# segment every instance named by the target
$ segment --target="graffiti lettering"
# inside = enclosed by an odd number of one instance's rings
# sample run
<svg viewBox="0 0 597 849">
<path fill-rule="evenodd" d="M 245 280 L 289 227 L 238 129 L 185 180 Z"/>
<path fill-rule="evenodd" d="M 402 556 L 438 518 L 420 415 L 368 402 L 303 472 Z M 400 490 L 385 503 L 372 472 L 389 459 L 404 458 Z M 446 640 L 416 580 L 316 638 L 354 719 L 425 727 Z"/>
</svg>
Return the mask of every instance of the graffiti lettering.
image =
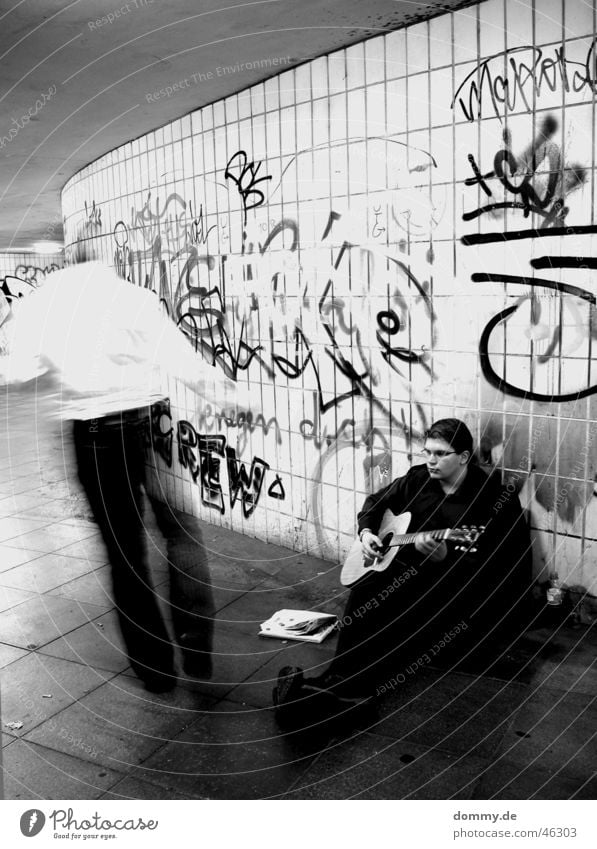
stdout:
<svg viewBox="0 0 597 849">
<path fill-rule="evenodd" d="M 530 113 L 533 108 L 535 97 L 538 101 L 545 87 L 554 92 L 560 85 L 565 92 L 581 93 L 585 88 L 590 92 L 595 92 L 596 69 L 595 40 L 588 49 L 584 64 L 566 59 L 564 48 L 556 47 L 552 56 L 545 55 L 539 47 L 523 46 L 490 56 L 466 76 L 457 89 L 451 105 L 453 109 L 457 101 L 468 122 L 483 117 L 484 99 L 489 98 L 490 107 L 495 115 L 501 117 L 505 105 L 509 113 L 525 110 Z M 504 62 L 506 62 L 506 72 L 504 76 Z"/>
<path fill-rule="evenodd" d="M 243 227 L 246 223 L 248 210 L 255 209 L 264 203 L 265 196 L 262 190 L 256 186 L 272 179 L 271 174 L 257 178 L 262 162 L 248 162 L 247 152 L 239 149 L 229 160 L 225 169 L 225 178 L 233 181 L 237 188 L 242 200 L 243 210 Z"/>
<path fill-rule="evenodd" d="M 150 431 L 151 429 L 150 442 L 154 451 L 165 461 L 168 467 L 172 467 L 172 454 L 173 432 L 171 409 L 169 398 L 152 404 L 151 413 Z"/>
<path fill-rule="evenodd" d="M 85 215 L 86 219 L 85 224 L 85 228 L 87 232 L 96 233 L 102 229 L 102 214 L 101 209 L 98 205 L 97 207 L 94 199 L 89 208 L 86 200 L 85 203 Z"/>
<path fill-rule="evenodd" d="M 226 440 L 224 436 L 212 436 L 198 435 L 201 476 L 201 502 L 210 508 L 218 510 L 222 515 L 225 511 L 223 493 L 220 481 L 220 457 L 223 457 Z"/>
<path fill-rule="evenodd" d="M 468 246 L 483 244 L 531 239 L 546 237 L 554 237 L 570 235 L 580 235 L 593 234 L 597 233 L 597 225 L 568 225 L 564 227 L 546 229 L 534 228 L 495 233 L 475 234 L 469 234 L 462 237 L 461 241 L 463 245 Z"/>
<path fill-rule="evenodd" d="M 373 238 L 377 238 L 383 235 L 386 230 L 387 229 L 379 224 L 379 220 L 382 214 L 381 206 L 374 207 L 373 210 L 375 218 L 371 234 Z"/>
<path fill-rule="evenodd" d="M 189 208 L 192 221 L 191 225 L 187 233 L 187 243 L 192 245 L 205 244 L 210 234 L 213 230 L 217 230 L 217 225 L 213 225 L 207 228 L 204 219 L 203 206 L 201 203 L 199 209 L 197 216 L 193 216 L 192 203 L 193 202 L 189 201 Z"/>
<path fill-rule="evenodd" d="M 483 176 L 471 154 L 468 158 L 475 176 L 464 181 L 466 186 L 479 185 L 490 198 L 493 194 L 486 181 L 495 177 L 504 188 L 521 200 L 492 203 L 463 214 L 463 220 L 468 221 L 485 214 L 493 215 L 506 208 L 521 209 L 526 217 L 532 212 L 544 217 L 544 228 L 563 223 L 569 210 L 564 204 L 566 195 L 579 188 L 586 179 L 586 171 L 578 164 L 564 165 L 561 147 L 549 139 L 557 132 L 558 122 L 549 114 L 543 121 L 540 131 L 525 152 L 518 158 L 512 153 L 510 132 L 504 129 L 503 137 L 505 147 L 497 152 L 494 158 L 494 170 Z M 547 171 L 547 177 L 537 177 L 537 171 Z"/>
<path fill-rule="evenodd" d="M 232 509 L 240 495 L 244 518 L 249 518 L 256 508 L 262 489 L 265 473 L 270 467 L 264 460 L 254 457 L 251 464 L 250 473 L 248 475 L 244 464 L 237 461 L 235 449 L 227 445 L 226 452 L 228 474 L 230 489 L 230 503 Z"/>
<path fill-rule="evenodd" d="M 265 473 L 271 468 L 267 462 L 257 457 L 253 457 L 249 474 L 244 463 L 238 460 L 235 448 L 226 444 L 226 437 L 222 435 L 210 435 L 197 432 L 191 423 L 181 419 L 177 424 L 178 456 L 181 467 L 190 470 L 194 483 L 199 479 L 202 504 L 223 514 L 225 510 L 224 495 L 221 479 L 221 458 L 226 458 L 231 508 L 240 500 L 245 519 L 250 517 L 258 504 L 265 478 Z M 281 501 L 286 497 L 281 477 L 277 474 L 268 491 L 268 496 Z M 160 430 L 159 425 L 153 427 L 153 433 L 160 431 L 154 438 L 158 440 L 171 435 Z M 164 415 L 164 408 L 155 408 L 155 417 Z"/>
<path fill-rule="evenodd" d="M 196 431 L 188 421 L 180 420 L 177 424 L 178 457 L 180 465 L 184 468 L 189 468 L 194 481 L 196 482 L 199 472 L 199 468 L 194 450 L 197 446 L 198 442 Z"/>
</svg>

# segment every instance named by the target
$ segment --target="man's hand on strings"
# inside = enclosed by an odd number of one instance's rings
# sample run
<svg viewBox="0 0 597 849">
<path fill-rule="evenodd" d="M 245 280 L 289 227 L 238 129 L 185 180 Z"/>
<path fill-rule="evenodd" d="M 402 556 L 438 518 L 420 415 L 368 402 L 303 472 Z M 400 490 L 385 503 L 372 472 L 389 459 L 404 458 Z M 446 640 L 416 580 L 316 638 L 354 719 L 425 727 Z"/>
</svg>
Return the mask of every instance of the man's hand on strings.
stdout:
<svg viewBox="0 0 597 849">
<path fill-rule="evenodd" d="M 446 558 L 448 551 L 445 541 L 435 541 L 430 533 L 420 537 L 415 541 L 414 545 L 417 551 L 428 558 L 432 562 L 441 562 Z"/>
</svg>

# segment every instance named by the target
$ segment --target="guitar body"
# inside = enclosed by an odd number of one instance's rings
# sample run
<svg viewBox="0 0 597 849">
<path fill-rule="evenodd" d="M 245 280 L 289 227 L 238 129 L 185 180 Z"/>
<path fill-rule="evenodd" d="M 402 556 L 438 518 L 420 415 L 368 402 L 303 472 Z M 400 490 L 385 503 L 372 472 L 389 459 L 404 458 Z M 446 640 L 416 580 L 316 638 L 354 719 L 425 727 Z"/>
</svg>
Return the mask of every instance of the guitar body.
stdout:
<svg viewBox="0 0 597 849">
<path fill-rule="evenodd" d="M 449 541 L 456 544 L 456 550 L 472 553 L 476 551 L 476 543 L 479 537 L 485 531 L 485 526 L 466 525 L 453 529 L 442 529 L 407 533 L 411 518 L 411 513 L 407 512 L 397 515 L 386 509 L 378 535 L 382 542 L 382 549 L 377 557 L 372 559 L 365 557 L 360 540 L 357 538 L 353 544 L 342 568 L 340 579 L 343 586 L 351 586 L 373 571 L 382 572 L 391 564 L 402 545 L 414 544 L 419 537 L 431 537 L 437 541 Z"/>
<path fill-rule="evenodd" d="M 372 571 L 380 572 L 385 570 L 394 559 L 401 546 L 388 548 L 385 554 L 373 560 L 369 560 L 364 557 L 361 541 L 357 538 L 351 547 L 343 566 L 340 578 L 342 585 L 351 586 Z M 406 533 L 411 519 L 411 513 L 407 512 L 397 515 L 388 510 L 384 514 L 381 526 L 377 534 L 386 547 L 392 544 L 392 538 Z"/>
</svg>

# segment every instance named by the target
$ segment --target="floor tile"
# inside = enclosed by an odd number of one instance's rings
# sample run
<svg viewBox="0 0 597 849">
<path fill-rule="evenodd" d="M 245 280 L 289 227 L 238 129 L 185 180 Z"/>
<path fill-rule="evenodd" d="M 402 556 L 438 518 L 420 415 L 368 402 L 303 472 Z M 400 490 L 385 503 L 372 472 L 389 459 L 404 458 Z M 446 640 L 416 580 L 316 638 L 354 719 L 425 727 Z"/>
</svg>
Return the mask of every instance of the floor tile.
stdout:
<svg viewBox="0 0 597 849">
<path fill-rule="evenodd" d="M 48 520 L 37 518 L 20 518 L 12 516 L 8 517 L 0 518 L 0 541 L 6 541 L 14 537 L 18 537 L 31 531 L 33 531 L 48 525 Z"/>
<path fill-rule="evenodd" d="M 165 788 L 158 783 L 152 785 L 146 781 L 131 776 L 123 779 L 117 783 L 99 798 L 107 800 L 118 800 L 127 799 L 177 801 L 189 800 L 194 797 L 184 795 L 174 790 Z"/>
<path fill-rule="evenodd" d="M 27 493 L 26 496 L 30 497 L 33 503 L 39 499 L 39 504 L 33 504 L 20 508 L 19 514 L 25 516 L 37 516 L 45 518 L 49 521 L 55 520 L 67 522 L 70 517 L 76 520 L 78 516 L 87 517 L 90 515 L 90 509 L 85 501 L 81 506 L 74 498 L 66 499 L 55 498 L 49 495 L 42 499 L 36 494 Z M 16 498 L 25 496 L 16 496 Z"/>
<path fill-rule="evenodd" d="M 42 556 L 42 552 L 23 548 L 18 548 L 10 547 L 6 545 L 0 544 L 0 573 L 7 571 L 18 565 L 25 563 Z"/>
<path fill-rule="evenodd" d="M 213 676 L 211 680 L 194 684 L 197 690 L 218 698 L 223 698 L 235 690 L 235 699 L 242 701 L 250 686 L 243 683 L 271 658 L 279 649 L 277 645 L 271 646 L 272 641 L 268 641 L 246 634 L 236 626 L 221 626 L 216 620 L 213 657 Z M 180 677 L 184 687 L 184 675 Z M 193 683 L 191 679 L 186 679 L 187 682 Z"/>
<path fill-rule="evenodd" d="M 597 695 L 597 658 L 588 659 L 584 662 L 575 657 L 571 657 L 557 662 L 545 660 L 535 672 L 532 681 L 533 687 L 545 686 L 552 690 L 562 690 L 591 695 Z"/>
<path fill-rule="evenodd" d="M 104 544 L 99 534 L 87 538 L 70 544 L 65 545 L 59 549 L 60 553 L 69 556 L 78 557 L 93 561 L 97 561 L 104 564 L 108 562 L 108 555 Z"/>
<path fill-rule="evenodd" d="M 35 594 L 34 592 L 28 592 L 24 590 L 16 589 L 10 587 L 2 586 L 1 581 L 2 576 L 0 574 L 0 613 L 7 610 L 11 609 L 24 602 L 34 598 Z M 19 569 L 23 567 L 15 567 Z"/>
<path fill-rule="evenodd" d="M 106 676 L 111 677 L 111 673 L 102 673 L 84 665 L 42 655 L 36 652 L 32 652 L 3 668 L 1 681 L 2 685 L 2 720 L 4 724 L 4 731 L 18 737 L 22 737 L 33 729 L 46 721 L 80 698 L 105 682 Z M 7 731 L 5 722 L 16 721 L 24 723 L 22 729 Z M 61 720 L 59 716 L 53 723 L 61 726 Z"/>
<path fill-rule="evenodd" d="M 67 728 L 71 738 L 82 741 L 96 752 L 97 761 L 123 773 L 127 772 L 169 741 L 214 704 L 212 700 L 177 689 L 167 694 L 158 696 L 145 691 L 140 681 L 120 675 L 62 711 L 54 728 L 50 723 L 45 723 L 27 735 L 27 739 L 64 752 L 72 753 L 72 743 L 60 731 L 60 727 Z"/>
<path fill-rule="evenodd" d="M 122 638 L 117 616 L 115 610 L 109 610 L 94 620 L 77 628 L 66 635 L 44 645 L 41 651 L 48 655 L 87 664 L 99 670 L 122 672 L 128 667 L 129 663 Z"/>
<path fill-rule="evenodd" d="M 51 504 L 53 500 L 36 491 L 6 497 L 0 500 L 0 516 L 9 516 L 18 513 L 26 513 L 30 510 L 29 517 L 36 518 L 36 514 L 39 509 Z M 0 481 L 5 473 L 0 468 Z"/>
<path fill-rule="evenodd" d="M 104 791 L 118 780 L 118 773 L 94 761 L 93 752 L 83 751 L 82 758 L 49 749 L 23 740 L 18 740 L 3 749 L 4 789 L 6 799 L 40 799 L 65 800 L 76 799 L 87 800 L 100 798 Z"/>
<path fill-rule="evenodd" d="M 219 704 L 140 765 L 147 773 L 147 781 L 195 798 L 234 799 L 250 799 L 265 798 L 281 793 L 302 775 L 320 751 L 320 743 L 312 737 L 283 734 L 277 726 L 271 710 L 245 709 L 227 701 Z"/>
<path fill-rule="evenodd" d="M 51 526 L 12 537 L 6 544 L 10 546 L 46 552 L 53 552 L 79 542 L 86 537 L 98 538 L 88 528 L 82 529 L 66 525 L 58 526 L 54 524 Z M 62 554 L 68 554 L 64 550 Z"/>
<path fill-rule="evenodd" d="M 14 567 L 0 575 L 0 586 L 28 589 L 34 592 L 44 593 L 83 575 L 89 573 L 91 567 L 89 561 L 56 553 L 47 553 L 28 563 Z"/>
<path fill-rule="evenodd" d="M 245 535 L 242 548 L 234 545 L 234 541 L 227 529 L 221 529 L 202 523 L 204 541 L 209 553 L 210 560 L 217 560 L 228 561 L 231 566 L 236 565 L 246 572 L 259 575 L 263 578 L 278 572 L 282 564 L 295 559 L 296 553 L 274 545 L 269 545 L 265 549 L 256 539 Z"/>
<path fill-rule="evenodd" d="M 16 494 L 28 492 L 39 487 L 43 482 L 41 479 L 39 474 L 32 474 L 18 478 L 12 479 L 8 481 L 5 489 L 6 495 L 16 495 Z"/>
<path fill-rule="evenodd" d="M 562 628 L 554 635 L 544 628 L 525 635 L 525 648 L 535 656 L 533 667 L 532 685 L 538 686 L 543 684 L 551 689 L 571 690 L 575 692 L 597 695 L 597 627 L 580 626 L 575 628 Z"/>
<path fill-rule="evenodd" d="M 474 799 L 531 799 L 535 800 L 560 799 L 595 799 L 597 795 L 597 778 L 587 781 L 585 777 L 574 778 L 540 768 L 533 764 L 526 766 L 519 766 L 510 762 L 499 760 L 489 766 L 476 785 L 473 795 Z"/>
<path fill-rule="evenodd" d="M 0 641 L 23 648 L 38 648 L 86 623 L 104 612 L 100 606 L 81 604 L 73 600 L 47 595 L 36 597 L 0 614 Z"/>
<path fill-rule="evenodd" d="M 380 722 L 372 729 L 377 733 L 398 737 L 418 744 L 436 747 L 459 754 L 473 754 L 487 759 L 496 751 L 520 703 L 530 693 L 524 686 L 454 673 L 447 674 L 420 668 L 413 676 L 391 693 L 383 694 L 379 709 Z"/>
<path fill-rule="evenodd" d="M 97 562 L 79 561 L 85 564 L 86 573 L 51 590 L 50 594 L 57 595 L 92 604 L 103 606 L 109 606 L 113 605 L 110 566 L 98 566 Z M 79 558 L 67 558 L 74 560 Z M 90 567 L 94 571 L 89 571 Z M 47 555 L 52 557 L 56 555 Z"/>
<path fill-rule="evenodd" d="M 517 712 L 499 750 L 501 759 L 523 766 L 531 765 L 560 774 L 564 777 L 585 778 L 593 773 L 597 757 L 597 702 L 596 697 L 580 693 L 563 693 L 542 687 Z"/>
<path fill-rule="evenodd" d="M 391 741 L 387 738 L 368 733 L 361 733 L 330 746 L 284 797 L 291 799 L 443 799 L 470 798 L 478 776 L 487 765 L 487 760 L 472 756 L 460 756 L 443 751 L 434 750 L 403 741 Z"/>
<path fill-rule="evenodd" d="M 236 622 L 249 632 L 258 632 L 260 623 L 266 620 L 277 610 L 288 608 L 314 610 L 338 614 L 342 612 L 342 605 L 330 594 L 324 594 L 321 587 L 315 582 L 294 587 L 286 587 L 278 588 L 272 579 L 268 579 L 246 593 L 241 598 L 234 600 L 226 607 L 220 610 L 218 618 L 222 621 Z"/>
<path fill-rule="evenodd" d="M 240 560 L 210 552 L 208 555 L 210 572 L 214 588 L 225 590 L 237 591 L 242 590 L 247 591 L 261 583 L 267 575 L 254 567 L 248 566 Z"/>
<path fill-rule="evenodd" d="M 0 643 L 0 669 L 17 659 L 26 655 L 28 651 L 16 647 Z M 1 686 L 2 680 L 0 676 L 0 688 Z"/>
</svg>

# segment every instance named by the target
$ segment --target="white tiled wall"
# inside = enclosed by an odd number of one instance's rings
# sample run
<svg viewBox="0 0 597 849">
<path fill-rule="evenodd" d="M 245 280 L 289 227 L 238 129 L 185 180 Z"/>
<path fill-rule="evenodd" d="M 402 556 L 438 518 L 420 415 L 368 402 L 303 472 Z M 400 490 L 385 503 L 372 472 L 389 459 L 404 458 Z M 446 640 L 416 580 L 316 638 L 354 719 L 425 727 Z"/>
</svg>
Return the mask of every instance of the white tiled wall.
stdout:
<svg viewBox="0 0 597 849">
<path fill-rule="evenodd" d="M 420 448 L 423 429 L 437 418 L 455 414 L 470 423 L 483 452 L 520 489 L 533 520 L 537 575 L 548 563 L 569 582 L 595 589 L 597 571 L 591 550 L 597 535 L 594 420 L 596 407 L 594 245 L 595 12 L 590 3 L 492 1 L 359 44 L 304 65 L 198 111 L 106 155 L 73 178 L 63 191 L 68 243 L 82 230 L 132 284 L 152 286 L 208 359 L 250 387 L 256 404 L 248 415 L 226 422 L 188 393 L 172 393 L 173 459 L 160 470 L 166 491 L 205 518 L 288 546 L 339 559 L 353 538 L 356 513 L 366 494 L 406 470 Z M 242 465 L 253 500 L 234 499 L 230 486 Z M 194 481 L 188 464 L 202 455 L 205 474 Z M 178 428 L 187 447 L 179 456 Z"/>
<path fill-rule="evenodd" d="M 24 296 L 33 289 L 41 285 L 49 273 L 62 267 L 64 263 L 62 254 L 45 255 L 29 252 L 8 252 L 0 254 L 0 285 L 7 296 Z"/>
</svg>

